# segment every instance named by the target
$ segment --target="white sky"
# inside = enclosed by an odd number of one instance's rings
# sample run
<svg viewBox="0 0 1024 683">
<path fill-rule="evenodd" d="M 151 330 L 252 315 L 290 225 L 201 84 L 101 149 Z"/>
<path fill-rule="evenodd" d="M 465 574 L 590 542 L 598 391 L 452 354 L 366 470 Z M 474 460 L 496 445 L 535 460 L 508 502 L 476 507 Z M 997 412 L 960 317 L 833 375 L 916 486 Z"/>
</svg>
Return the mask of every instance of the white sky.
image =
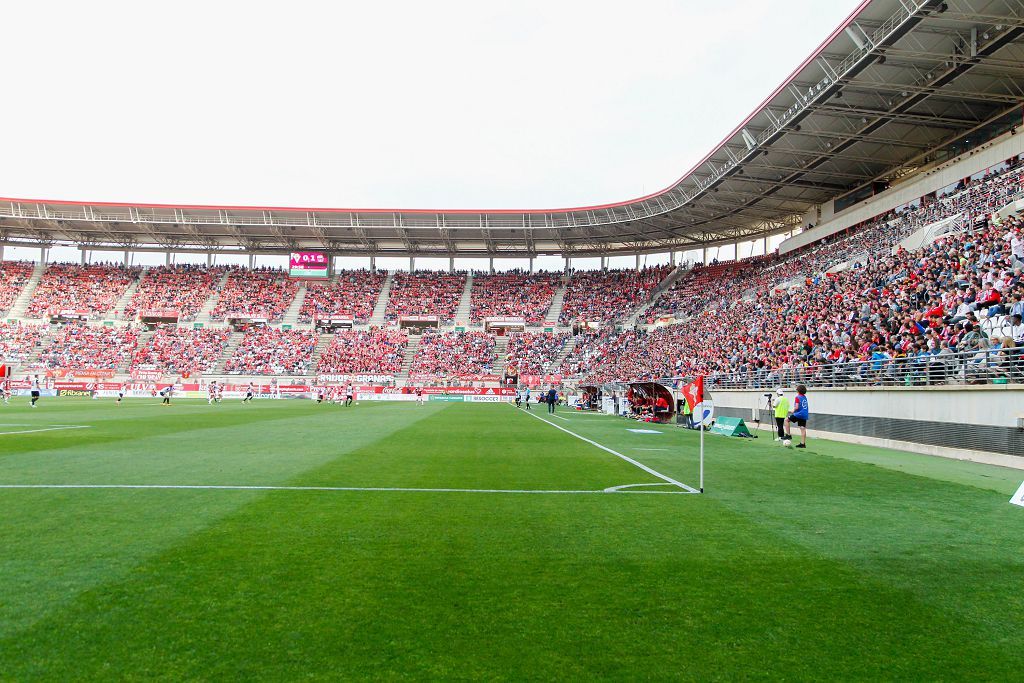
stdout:
<svg viewBox="0 0 1024 683">
<path fill-rule="evenodd" d="M 628 199 L 664 188 L 685 172 L 748 115 L 859 4 L 854 0 L 764 0 L 503 1 L 438 0 L 434 2 L 206 2 L 8 3 L 4 10 L 4 138 L 0 177 L 0 196 L 72 200 L 368 208 L 539 208 L 574 206 Z"/>
</svg>

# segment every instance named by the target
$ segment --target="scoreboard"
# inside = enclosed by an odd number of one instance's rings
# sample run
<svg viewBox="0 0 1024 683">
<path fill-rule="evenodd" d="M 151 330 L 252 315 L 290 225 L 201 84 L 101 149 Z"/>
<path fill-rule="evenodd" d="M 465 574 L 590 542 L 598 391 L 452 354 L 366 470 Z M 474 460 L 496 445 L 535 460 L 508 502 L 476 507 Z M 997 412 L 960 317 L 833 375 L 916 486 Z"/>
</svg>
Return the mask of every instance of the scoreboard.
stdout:
<svg viewBox="0 0 1024 683">
<path fill-rule="evenodd" d="M 289 262 L 289 276 L 299 278 L 308 278 L 327 279 L 329 276 L 329 256 L 321 252 L 291 252 Z"/>
</svg>

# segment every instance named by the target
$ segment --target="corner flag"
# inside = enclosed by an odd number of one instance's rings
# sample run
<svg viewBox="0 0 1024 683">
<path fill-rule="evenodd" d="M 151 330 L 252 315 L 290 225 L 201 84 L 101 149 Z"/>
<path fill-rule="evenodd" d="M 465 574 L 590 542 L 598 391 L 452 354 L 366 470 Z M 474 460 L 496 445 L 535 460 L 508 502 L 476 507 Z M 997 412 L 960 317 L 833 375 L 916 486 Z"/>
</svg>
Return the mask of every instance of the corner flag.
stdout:
<svg viewBox="0 0 1024 683">
<path fill-rule="evenodd" d="M 686 385 L 683 389 L 683 395 L 691 411 L 694 411 L 697 405 L 703 402 L 704 398 L 704 376 L 698 376 L 694 381 Z"/>
</svg>

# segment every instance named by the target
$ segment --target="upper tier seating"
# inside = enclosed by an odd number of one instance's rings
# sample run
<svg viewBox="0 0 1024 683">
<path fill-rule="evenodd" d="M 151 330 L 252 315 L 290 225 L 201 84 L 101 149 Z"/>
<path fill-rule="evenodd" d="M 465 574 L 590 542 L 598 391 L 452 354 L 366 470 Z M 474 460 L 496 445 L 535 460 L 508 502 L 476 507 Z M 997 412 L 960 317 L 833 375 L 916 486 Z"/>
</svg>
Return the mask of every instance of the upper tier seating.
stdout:
<svg viewBox="0 0 1024 683">
<path fill-rule="evenodd" d="M 560 274 L 543 272 L 530 274 L 522 271 L 512 271 L 493 275 L 487 274 L 474 275 L 471 291 L 471 319 L 473 323 L 479 322 L 488 317 L 523 317 L 528 325 L 539 325 L 543 323 L 561 278 Z"/>
<path fill-rule="evenodd" d="M 386 272 L 380 271 L 352 270 L 339 272 L 335 282 L 311 283 L 307 284 L 307 291 L 298 319 L 300 323 L 309 323 L 316 319 L 339 315 L 352 315 L 358 324 L 370 319 L 386 278 Z"/>
<path fill-rule="evenodd" d="M 133 319 L 139 314 L 151 310 L 174 310 L 179 312 L 179 321 L 192 321 L 214 291 L 224 272 L 224 268 L 207 268 L 203 266 L 187 265 L 172 265 L 149 268 L 145 273 L 138 287 L 125 308 L 124 315 L 125 319 Z"/>
<path fill-rule="evenodd" d="M 264 318 L 269 322 L 278 322 L 292 303 L 299 289 L 298 283 L 290 278 L 286 272 L 274 269 L 243 270 L 237 268 L 230 273 L 211 314 L 211 319 L 218 320 L 240 317 Z"/>
<path fill-rule="evenodd" d="M 625 319 L 648 300 L 658 286 L 672 270 L 672 266 L 659 266 L 639 270 L 578 271 L 573 274 L 566 290 L 560 320 L 563 325 L 579 321 L 612 323 Z"/>
<path fill-rule="evenodd" d="M 401 272 L 395 274 L 385 315 L 388 320 L 395 320 L 401 316 L 418 315 L 439 315 L 441 320 L 449 322 L 453 320 L 459 305 L 466 281 L 466 273 L 444 273 L 425 271 L 418 271 L 413 274 Z"/>
<path fill-rule="evenodd" d="M 55 264 L 47 266 L 27 308 L 25 317 L 36 319 L 46 317 L 60 310 L 71 310 L 84 313 L 91 319 L 98 319 L 111 311 L 130 286 L 139 276 L 140 268 L 114 265 Z"/>
<path fill-rule="evenodd" d="M 34 267 L 33 263 L 13 261 L 0 262 L 0 314 L 8 312 L 30 279 Z"/>
</svg>

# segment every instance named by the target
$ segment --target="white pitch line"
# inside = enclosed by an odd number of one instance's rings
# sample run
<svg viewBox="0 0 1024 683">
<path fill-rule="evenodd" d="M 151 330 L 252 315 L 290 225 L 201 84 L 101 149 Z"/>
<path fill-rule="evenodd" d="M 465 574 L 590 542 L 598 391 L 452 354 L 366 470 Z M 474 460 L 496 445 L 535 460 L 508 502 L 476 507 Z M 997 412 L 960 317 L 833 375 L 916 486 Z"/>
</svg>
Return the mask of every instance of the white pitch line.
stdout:
<svg viewBox="0 0 1024 683">
<path fill-rule="evenodd" d="M 58 426 L 36 429 L 0 432 L 0 436 L 9 435 L 33 433 L 53 431 L 89 428 L 91 426 L 72 426 Z"/>
<path fill-rule="evenodd" d="M 569 419 L 552 414 L 549 416 L 555 419 L 559 419 L 565 421 L 571 421 Z"/>
<path fill-rule="evenodd" d="M 413 492 L 446 493 L 511 494 L 588 494 L 627 493 L 662 494 L 677 494 L 689 493 L 682 491 L 624 491 L 615 487 L 602 490 L 536 490 L 502 489 L 438 488 L 372 487 L 287 486 L 259 485 L 215 485 L 107 484 L 0 484 L 0 489 L 73 489 L 168 490 L 222 490 L 285 491 L 350 492 Z M 648 484 L 645 486 L 660 486 L 669 484 Z"/>
<path fill-rule="evenodd" d="M 538 419 L 555 428 L 590 444 L 615 456 L 643 470 L 664 481 L 682 488 L 691 493 L 699 493 L 699 491 L 651 468 L 636 460 L 594 441 L 562 427 L 539 416 L 528 413 L 531 417 Z"/>
<path fill-rule="evenodd" d="M 666 482 L 661 483 L 646 483 L 622 485 L 606 488 L 604 491 L 609 493 L 614 492 L 626 492 L 635 493 L 639 491 L 625 491 L 625 489 L 629 489 L 639 487 L 662 486 L 674 486 L 676 485 Z"/>
</svg>

